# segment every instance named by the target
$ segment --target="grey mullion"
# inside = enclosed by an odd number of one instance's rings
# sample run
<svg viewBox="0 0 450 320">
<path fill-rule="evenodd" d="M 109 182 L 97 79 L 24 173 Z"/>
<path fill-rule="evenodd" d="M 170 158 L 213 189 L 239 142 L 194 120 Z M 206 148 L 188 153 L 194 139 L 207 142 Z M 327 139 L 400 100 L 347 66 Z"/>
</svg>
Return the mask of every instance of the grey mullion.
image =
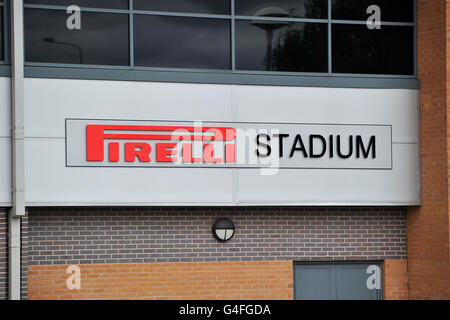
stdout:
<svg viewBox="0 0 450 320">
<path fill-rule="evenodd" d="M 129 47 L 129 52 L 130 58 L 129 56 L 130 67 L 134 69 L 134 21 L 133 14 L 134 4 L 134 0 L 129 0 Z"/>
<path fill-rule="evenodd" d="M 235 23 L 235 0 L 231 0 L 231 48 L 231 61 L 232 67 L 231 65 L 231 70 L 234 71 L 236 70 L 236 46 Z"/>
<path fill-rule="evenodd" d="M 48 68 L 25 66 L 25 77 L 34 78 L 79 79 L 83 79 L 139 81 L 147 81 L 201 83 L 233 84 L 250 85 L 291 86 L 326 87 L 341 88 L 388 88 L 419 89 L 419 81 L 416 79 L 386 79 L 373 77 L 361 79 L 347 78 L 337 78 L 333 76 L 321 77 L 291 77 L 267 75 L 256 76 L 249 74 L 234 74 L 230 72 L 216 73 L 213 76 L 209 73 L 175 72 L 127 70 L 103 69 L 98 70 L 82 68 Z M 6 73 L 10 70 L 10 66 L 4 66 L 4 72 Z M 0 73 L 3 69 L 0 66 Z"/>
<path fill-rule="evenodd" d="M 12 63 L 11 62 L 11 43 L 11 38 L 10 27 L 11 23 L 10 10 L 10 3 L 8 3 L 4 2 L 4 30 L 3 28 L 4 34 L 4 39 L 5 61 L 8 64 Z"/>
<path fill-rule="evenodd" d="M 328 0 L 328 38 L 327 36 L 328 42 L 328 52 L 327 50 L 328 56 L 328 72 L 331 76 L 332 72 L 332 22 L 331 24 L 332 18 L 332 5 L 331 0 Z"/>
<path fill-rule="evenodd" d="M 330 275 L 331 283 L 334 284 L 334 289 L 333 286 L 330 286 L 330 291 L 332 290 L 331 295 L 332 293 L 332 300 L 337 300 L 338 298 L 338 280 L 337 269 L 337 265 L 335 264 L 333 264 L 330 269 Z M 334 271 L 331 271 L 332 270 Z"/>
<path fill-rule="evenodd" d="M 8 16 L 8 7 L 6 3 L 2 3 L 3 11 L 3 52 L 4 58 L 2 61 L 3 64 L 6 64 L 9 60 L 9 39 Z"/>
<path fill-rule="evenodd" d="M 227 69 L 196 69 L 180 68 L 158 67 L 151 67 L 135 66 L 133 70 L 142 71 L 158 71 L 171 72 L 198 73 L 206 73 L 221 74 L 219 73 L 227 74 L 231 74 L 232 72 L 231 70 Z"/>
<path fill-rule="evenodd" d="M 326 77 L 330 75 L 328 73 L 324 73 L 318 72 L 317 73 L 311 72 L 292 72 L 270 71 L 264 71 L 242 70 L 237 70 L 233 73 L 243 75 L 260 75 L 265 76 L 263 75 L 276 76 L 296 77 L 309 76 Z"/>
<path fill-rule="evenodd" d="M 288 72 L 266 71 L 239 70 L 238 70 L 233 73 L 240 74 L 265 75 L 291 76 L 311 76 L 324 77 L 328 77 L 331 75 L 326 72 L 316 72 L 318 73 L 310 72 Z M 411 75 L 403 75 L 381 74 L 354 74 L 336 73 L 332 73 L 332 77 L 353 78 L 375 78 L 394 79 L 392 78 L 399 79 L 415 79 L 415 76 Z"/>
<path fill-rule="evenodd" d="M 345 73 L 333 73 L 331 74 L 335 77 L 357 78 L 372 78 L 387 79 L 391 78 L 400 79 L 415 79 L 417 78 L 413 75 L 404 75 L 398 74 L 400 75 L 394 74 L 365 74 Z"/>
<path fill-rule="evenodd" d="M 129 70 L 130 68 L 129 66 L 107 65 L 98 65 L 82 64 L 78 64 L 56 63 L 34 62 L 25 62 L 26 67 L 27 66 L 36 67 L 44 67 L 75 68 L 97 69 L 110 69 L 125 70 Z"/>
<path fill-rule="evenodd" d="M 317 19 L 303 18 L 299 18 L 269 17 L 249 16 L 236 15 L 234 19 L 245 20 L 250 20 L 271 21 L 276 21 L 293 22 L 297 22 L 316 23 L 328 23 L 328 19 Z"/>
<path fill-rule="evenodd" d="M 366 25 L 367 23 L 367 21 L 355 20 L 332 20 L 330 21 L 334 24 L 345 24 L 362 25 Z M 380 22 L 381 26 L 414 26 L 414 22 L 394 22 L 382 21 Z"/>
<path fill-rule="evenodd" d="M 414 23 L 413 31 L 414 33 L 413 46 L 413 50 L 414 58 L 413 56 L 414 70 L 414 74 L 417 78 L 418 74 L 418 62 L 417 39 L 417 0 L 413 0 L 413 12 L 414 18 L 413 16 Z"/>
<path fill-rule="evenodd" d="M 135 67 L 134 70 L 143 71 L 159 71 L 181 73 L 179 72 L 188 73 L 197 73 L 220 74 L 232 74 L 249 75 L 272 76 L 295 77 L 308 77 L 312 76 L 317 77 L 329 77 L 329 73 L 320 73 L 292 72 L 262 71 L 240 70 L 233 71 L 225 69 L 199 69 L 177 68 L 151 67 Z M 99 65 L 72 64 L 52 63 L 30 62 L 26 62 L 25 65 L 30 67 L 69 68 L 75 69 L 79 68 L 90 69 L 127 70 L 130 70 L 129 66 Z M 415 76 L 411 75 L 396 75 L 382 74 L 378 75 L 370 74 L 356 74 L 334 73 L 331 76 L 341 78 L 351 78 L 355 79 L 359 78 L 370 79 L 415 79 Z"/>
<path fill-rule="evenodd" d="M 96 8 L 84 7 L 80 7 L 81 12 L 89 12 L 110 13 L 114 13 L 129 14 L 131 10 L 121 9 L 114 9 Z M 57 10 L 66 11 L 68 6 L 48 5 L 47 5 L 46 5 L 24 4 L 24 8 L 40 9 Z"/>
<path fill-rule="evenodd" d="M 231 15 L 224 15 L 210 14 L 188 13 L 173 12 L 161 11 L 155 11 L 137 10 L 133 10 L 133 14 L 148 15 L 168 16 L 183 17 L 205 18 L 224 19 L 231 19 Z"/>
</svg>

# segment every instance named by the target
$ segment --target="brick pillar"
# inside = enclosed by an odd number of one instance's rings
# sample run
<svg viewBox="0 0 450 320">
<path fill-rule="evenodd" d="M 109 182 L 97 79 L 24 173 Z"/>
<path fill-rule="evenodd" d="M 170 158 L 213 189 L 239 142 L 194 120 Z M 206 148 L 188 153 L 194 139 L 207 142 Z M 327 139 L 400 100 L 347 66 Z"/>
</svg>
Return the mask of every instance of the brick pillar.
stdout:
<svg viewBox="0 0 450 320">
<path fill-rule="evenodd" d="M 384 285 L 383 284 L 384 292 L 384 300 L 404 300 L 408 299 L 408 287 L 407 264 L 407 260 L 385 260 L 384 265 L 384 271 L 383 275 Z"/>
<path fill-rule="evenodd" d="M 421 128 L 422 207 L 408 209 L 407 224 L 408 265 L 409 299 L 450 299 L 449 288 L 449 203 L 448 199 L 449 191 L 449 185 L 448 164 L 449 160 L 448 147 L 450 140 L 447 136 L 447 129 L 449 125 L 447 88 L 450 78 L 447 63 L 450 51 L 447 45 L 447 31 L 450 25 L 449 4 L 444 0 L 418 0 L 418 75 L 421 82 L 420 96 Z"/>
</svg>

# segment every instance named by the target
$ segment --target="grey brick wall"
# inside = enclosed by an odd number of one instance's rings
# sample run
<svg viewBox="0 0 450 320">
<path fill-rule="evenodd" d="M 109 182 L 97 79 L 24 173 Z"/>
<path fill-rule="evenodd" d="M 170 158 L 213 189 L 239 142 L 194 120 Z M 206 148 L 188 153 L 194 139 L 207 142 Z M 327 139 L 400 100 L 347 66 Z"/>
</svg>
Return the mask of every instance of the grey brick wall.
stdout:
<svg viewBox="0 0 450 320">
<path fill-rule="evenodd" d="M 28 216 L 26 216 L 21 218 L 21 299 L 23 300 L 27 299 L 28 295 Z"/>
<path fill-rule="evenodd" d="M 30 208 L 28 218 L 28 265 L 121 263 L 199 261 L 266 260 L 288 259 L 297 261 L 406 259 L 406 213 L 404 208 L 359 208 L 261 207 L 196 207 L 190 208 L 159 207 L 155 208 Z M 212 236 L 211 227 L 215 219 L 222 216 L 230 217 L 234 221 L 236 229 L 235 236 L 227 243 L 218 243 Z"/>
<path fill-rule="evenodd" d="M 7 299 L 8 295 L 8 287 L 7 289 L 8 281 L 7 279 L 8 273 L 7 257 L 8 253 L 7 230 L 7 216 L 6 209 L 0 207 L 0 300 Z"/>
</svg>

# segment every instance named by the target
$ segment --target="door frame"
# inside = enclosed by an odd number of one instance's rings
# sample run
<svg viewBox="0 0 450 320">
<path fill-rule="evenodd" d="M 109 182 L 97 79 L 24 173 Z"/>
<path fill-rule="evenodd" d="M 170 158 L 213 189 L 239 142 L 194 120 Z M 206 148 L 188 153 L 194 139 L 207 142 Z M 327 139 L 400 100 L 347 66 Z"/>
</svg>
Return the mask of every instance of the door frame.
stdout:
<svg viewBox="0 0 450 320">
<path fill-rule="evenodd" d="M 299 265 L 339 265 L 343 265 L 348 264 L 346 265 L 359 264 L 371 264 L 378 265 L 381 271 L 380 275 L 381 277 L 381 290 L 377 290 L 377 300 L 384 300 L 384 260 L 364 260 L 334 261 L 328 261 L 322 260 L 320 261 L 293 261 L 293 297 L 296 301 L 296 288 L 295 284 L 296 274 L 296 266 Z"/>
</svg>

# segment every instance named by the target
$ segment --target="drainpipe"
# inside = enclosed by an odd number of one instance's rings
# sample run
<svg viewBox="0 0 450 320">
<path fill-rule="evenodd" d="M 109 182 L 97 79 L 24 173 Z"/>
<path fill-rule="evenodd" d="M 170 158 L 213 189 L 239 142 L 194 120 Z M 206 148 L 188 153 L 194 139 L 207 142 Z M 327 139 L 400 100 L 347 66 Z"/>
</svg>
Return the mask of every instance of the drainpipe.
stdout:
<svg viewBox="0 0 450 320">
<path fill-rule="evenodd" d="M 9 282 L 9 300 L 20 300 L 21 288 L 21 245 L 20 241 L 21 233 L 21 217 L 25 215 L 25 192 L 24 159 L 24 68 L 23 5 L 23 0 L 13 0 L 9 2 L 11 6 L 11 65 L 12 69 L 11 82 L 12 122 L 12 128 L 11 132 L 12 140 L 12 207 L 9 214 L 9 222 L 8 226 L 9 240 L 8 278 Z"/>
</svg>

